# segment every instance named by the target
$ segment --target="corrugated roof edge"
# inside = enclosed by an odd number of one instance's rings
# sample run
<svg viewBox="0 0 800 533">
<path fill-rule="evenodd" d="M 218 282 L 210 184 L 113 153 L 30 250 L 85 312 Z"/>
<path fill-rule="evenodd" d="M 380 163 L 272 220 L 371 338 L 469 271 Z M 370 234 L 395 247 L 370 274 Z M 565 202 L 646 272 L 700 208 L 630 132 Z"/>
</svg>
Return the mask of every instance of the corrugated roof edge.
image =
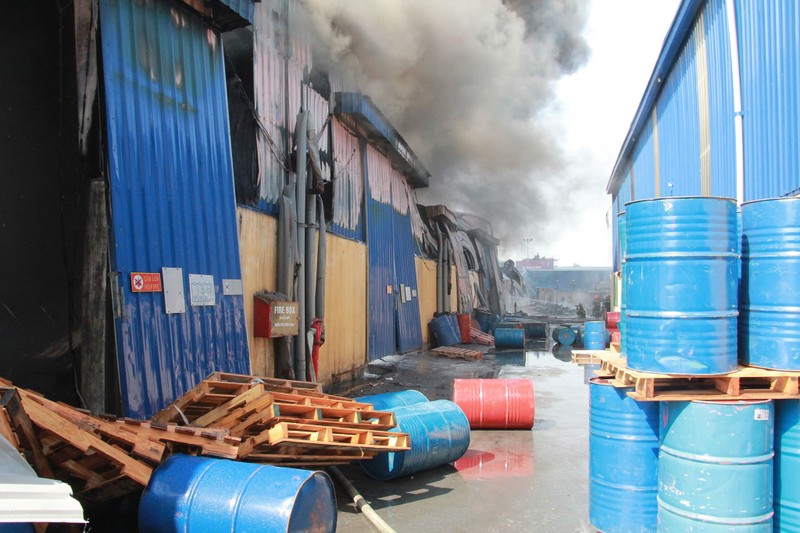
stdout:
<svg viewBox="0 0 800 533">
<path fill-rule="evenodd" d="M 386 154 L 393 166 L 407 176 L 412 188 L 429 187 L 430 174 L 407 143 L 380 110 L 369 97 L 361 93 L 349 92 L 334 92 L 334 114 L 340 116 L 344 115 L 352 117 L 358 126 L 362 128 L 368 142 Z"/>
<path fill-rule="evenodd" d="M 640 103 L 617 158 L 606 188 L 607 194 L 616 194 L 621 184 L 626 171 L 626 166 L 637 139 L 649 116 L 653 106 L 661 90 L 662 81 L 666 78 L 681 47 L 688 33 L 692 28 L 696 16 L 707 0 L 683 0 L 680 5 L 662 46 L 661 52 L 653 70 Z"/>
</svg>

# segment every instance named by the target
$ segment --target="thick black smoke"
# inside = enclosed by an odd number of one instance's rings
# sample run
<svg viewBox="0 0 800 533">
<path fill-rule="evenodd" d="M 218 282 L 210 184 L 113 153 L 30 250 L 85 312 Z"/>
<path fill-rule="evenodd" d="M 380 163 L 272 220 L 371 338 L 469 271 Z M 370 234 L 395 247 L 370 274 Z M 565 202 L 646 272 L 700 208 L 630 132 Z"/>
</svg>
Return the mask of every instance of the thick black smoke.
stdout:
<svg viewBox="0 0 800 533">
<path fill-rule="evenodd" d="M 506 248 L 519 250 L 523 237 L 533 237 L 537 243 L 550 242 L 555 224 L 568 219 L 572 208 L 567 196 L 581 184 L 569 182 L 561 149 L 561 133 L 549 107 L 553 102 L 555 81 L 586 63 L 589 51 L 581 34 L 588 18 L 587 0 L 303 0 L 321 44 L 315 52 L 315 61 L 326 61 L 331 69 L 347 68 L 359 86 L 391 120 L 432 174 L 430 189 L 417 191 L 421 203 L 446 203 L 451 209 L 479 214 L 492 222 L 495 234 L 505 240 Z"/>
</svg>

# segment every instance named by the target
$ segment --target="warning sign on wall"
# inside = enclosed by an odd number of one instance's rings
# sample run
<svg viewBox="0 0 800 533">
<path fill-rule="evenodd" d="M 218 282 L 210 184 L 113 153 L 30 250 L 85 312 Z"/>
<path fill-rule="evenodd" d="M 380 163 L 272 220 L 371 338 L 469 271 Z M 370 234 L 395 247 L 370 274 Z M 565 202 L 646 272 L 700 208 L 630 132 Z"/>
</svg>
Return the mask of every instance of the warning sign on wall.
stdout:
<svg viewBox="0 0 800 533">
<path fill-rule="evenodd" d="M 159 273 L 133 272 L 131 275 L 131 291 L 135 293 L 142 292 L 162 292 L 162 287 L 161 276 Z"/>
</svg>

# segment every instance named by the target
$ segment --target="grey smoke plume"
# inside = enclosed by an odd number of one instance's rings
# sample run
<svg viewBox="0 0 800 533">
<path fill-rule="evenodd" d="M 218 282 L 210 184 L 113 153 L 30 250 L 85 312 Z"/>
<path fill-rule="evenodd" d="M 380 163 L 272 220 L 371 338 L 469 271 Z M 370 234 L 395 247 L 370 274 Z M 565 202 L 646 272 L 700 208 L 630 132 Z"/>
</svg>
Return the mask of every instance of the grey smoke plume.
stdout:
<svg viewBox="0 0 800 533">
<path fill-rule="evenodd" d="M 314 61 L 325 60 L 351 71 L 360 86 L 394 124 L 432 174 L 430 189 L 417 191 L 423 204 L 443 203 L 455 210 L 477 213 L 492 222 L 495 235 L 505 240 L 506 250 L 520 249 L 523 237 L 532 237 L 539 242 L 547 242 L 557 219 L 569 209 L 568 192 L 579 185 L 565 181 L 564 162 L 549 107 L 557 79 L 578 69 L 588 59 L 588 48 L 581 34 L 588 16 L 588 0 L 303 0 L 321 42 Z"/>
</svg>

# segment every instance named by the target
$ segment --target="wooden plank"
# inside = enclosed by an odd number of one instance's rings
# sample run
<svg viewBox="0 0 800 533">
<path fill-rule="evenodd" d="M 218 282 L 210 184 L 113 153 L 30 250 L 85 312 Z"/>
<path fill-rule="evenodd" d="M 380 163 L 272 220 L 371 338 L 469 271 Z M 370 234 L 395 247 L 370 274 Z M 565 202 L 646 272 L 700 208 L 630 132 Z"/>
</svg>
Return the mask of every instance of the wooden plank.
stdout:
<svg viewBox="0 0 800 533">
<path fill-rule="evenodd" d="M 246 403 L 265 395 L 266 393 L 262 385 L 256 385 L 243 392 L 192 421 L 192 426 L 203 427 L 213 425 L 214 422 L 230 413 L 230 411 Z"/>
<path fill-rule="evenodd" d="M 15 448 L 20 449 L 20 443 L 16 434 L 14 433 L 11 422 L 7 413 L 4 408 L 0 408 L 0 434 L 10 442 Z"/>
<path fill-rule="evenodd" d="M 106 206 L 106 183 L 102 177 L 89 181 L 84 241 L 84 256 L 82 277 L 81 320 L 81 347 L 80 351 L 81 365 L 81 392 L 88 408 L 95 413 L 105 411 L 107 306 L 108 254 L 108 220 Z"/>
<path fill-rule="evenodd" d="M 318 383 L 314 383 L 303 381 L 267 377 L 219 372 L 214 372 L 206 378 L 209 381 L 227 381 L 236 383 L 251 384 L 261 384 L 266 387 L 270 386 L 274 386 L 282 388 L 289 388 L 307 390 L 323 393 L 322 385 Z"/>
<path fill-rule="evenodd" d="M 82 430 L 69 421 L 48 410 L 37 402 L 23 398 L 22 405 L 33 423 L 58 437 L 84 452 L 92 450 L 119 464 L 123 473 L 141 485 L 146 486 L 152 473 L 152 468 L 137 460 L 130 457 L 118 449 L 106 443 L 91 433 Z"/>
<path fill-rule="evenodd" d="M 23 408 L 20 396 L 17 389 L 6 389 L 1 401 L 15 429 L 21 443 L 31 454 L 31 460 L 35 469 L 40 476 L 50 478 L 54 477 L 53 472 L 45 456 L 31 420 L 27 413 Z"/>
<path fill-rule="evenodd" d="M 121 421 L 117 423 L 126 431 L 130 431 L 152 440 L 168 443 L 174 443 L 194 447 L 198 449 L 204 455 L 230 459 L 235 459 L 238 455 L 238 443 L 219 438 L 212 434 L 192 433 L 186 433 L 170 428 L 159 428 L 150 426 L 146 424 L 139 425 L 129 424 Z"/>
<path fill-rule="evenodd" d="M 48 400 L 43 397 L 33 395 L 20 388 L 20 392 L 24 398 L 37 402 L 49 410 L 68 420 L 84 430 L 101 434 L 109 438 L 123 442 L 131 447 L 131 453 L 158 464 L 161 460 L 165 449 L 164 445 L 138 436 L 129 432 L 123 432 L 113 423 L 80 412 L 70 406 Z"/>
</svg>

